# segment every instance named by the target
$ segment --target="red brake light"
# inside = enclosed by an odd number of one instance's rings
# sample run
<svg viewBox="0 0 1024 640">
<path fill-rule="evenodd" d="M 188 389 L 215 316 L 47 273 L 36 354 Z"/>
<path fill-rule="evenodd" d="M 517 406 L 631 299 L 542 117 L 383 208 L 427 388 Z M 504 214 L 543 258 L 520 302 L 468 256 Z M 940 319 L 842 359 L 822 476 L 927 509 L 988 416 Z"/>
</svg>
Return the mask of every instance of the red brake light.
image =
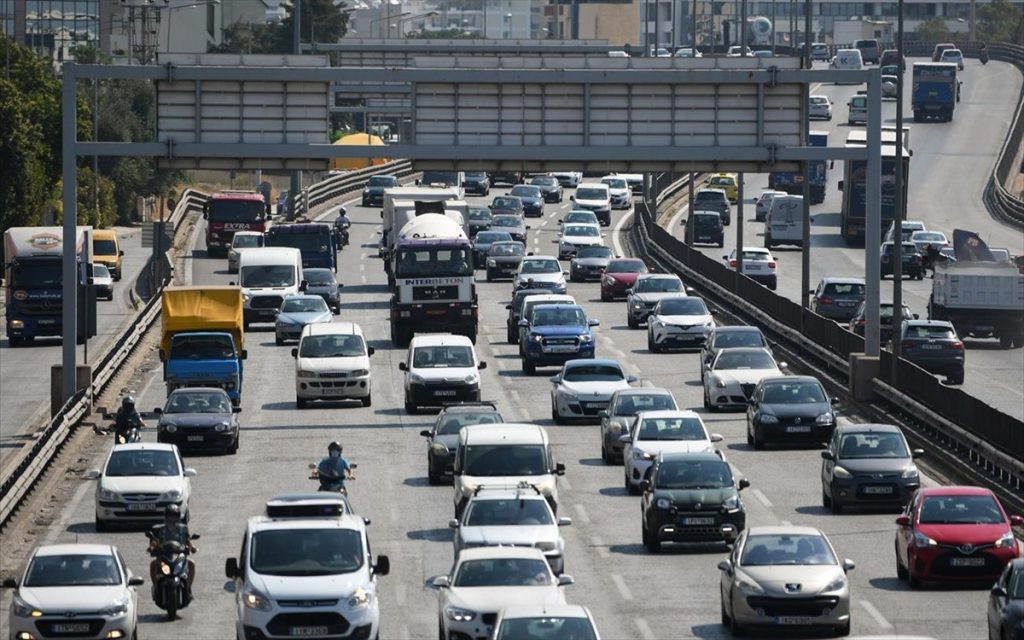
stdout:
<svg viewBox="0 0 1024 640">
<path fill-rule="evenodd" d="M 858 322 L 858 325 L 864 327 L 862 326 L 866 326 L 866 320 L 865 318 L 861 318 Z"/>
<path fill-rule="evenodd" d="M 768 267 L 771 268 L 775 268 L 776 266 L 776 262 L 774 261 L 769 261 L 768 263 Z"/>
<path fill-rule="evenodd" d="M 736 267 L 737 263 L 737 261 L 735 260 L 731 260 L 729 261 L 730 267 Z"/>
<path fill-rule="evenodd" d="M 950 344 L 951 348 L 958 350 L 963 350 L 963 343 L 960 341 L 956 341 Z"/>
<path fill-rule="evenodd" d="M 820 297 L 818 301 L 820 305 L 821 304 L 828 305 L 833 304 L 834 300 L 829 297 Z"/>
</svg>

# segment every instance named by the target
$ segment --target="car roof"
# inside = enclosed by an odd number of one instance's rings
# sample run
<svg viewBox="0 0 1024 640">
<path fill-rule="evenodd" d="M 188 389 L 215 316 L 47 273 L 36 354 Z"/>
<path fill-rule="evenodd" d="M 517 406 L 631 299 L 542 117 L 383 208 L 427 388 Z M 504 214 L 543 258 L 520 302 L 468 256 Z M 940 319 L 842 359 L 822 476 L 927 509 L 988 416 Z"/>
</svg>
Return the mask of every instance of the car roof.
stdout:
<svg viewBox="0 0 1024 640">
<path fill-rule="evenodd" d="M 696 194 L 698 195 L 702 193 L 719 193 L 723 195 L 727 195 L 726 194 L 725 190 L 716 188 L 702 188 L 697 190 Z"/>
<path fill-rule="evenodd" d="M 294 294 L 285 296 L 284 301 L 297 300 L 324 300 L 320 295 L 312 294 Z"/>
<path fill-rule="evenodd" d="M 500 616 L 504 619 L 510 619 L 527 618 L 541 616 L 547 617 L 570 618 L 591 618 L 590 613 L 586 608 L 580 605 L 560 604 L 548 604 L 544 605 L 506 607 L 502 612 Z"/>
<path fill-rule="evenodd" d="M 814 535 L 826 537 L 822 531 L 814 527 L 794 525 L 764 525 L 758 526 L 748 527 L 747 532 L 749 538 L 756 535 Z"/>
<path fill-rule="evenodd" d="M 131 443 L 119 444 L 111 448 L 111 453 L 125 451 L 177 451 L 176 445 L 170 443 L 148 442 L 138 442 L 136 443 Z"/>
<path fill-rule="evenodd" d="M 545 294 L 528 295 L 526 300 L 524 300 L 524 304 L 529 304 L 533 305 L 563 302 L 569 304 L 575 304 L 574 299 L 570 294 L 557 294 L 543 293 Z"/>
<path fill-rule="evenodd" d="M 812 382 L 820 385 L 820 381 L 815 376 L 801 375 L 785 375 L 781 376 L 774 376 L 762 378 L 760 383 L 763 385 L 781 383 L 808 382 Z"/>
<path fill-rule="evenodd" d="M 536 548 L 529 547 L 488 546 L 488 547 L 465 548 L 460 551 L 457 562 L 462 563 L 470 560 L 474 560 L 496 558 L 518 558 L 539 559 L 544 560 L 543 552 Z"/>
<path fill-rule="evenodd" d="M 909 319 L 905 321 L 909 326 L 928 326 L 946 328 L 951 328 L 953 327 L 952 323 L 948 321 L 938 320 Z"/>
<path fill-rule="evenodd" d="M 42 556 L 81 555 L 87 554 L 98 555 L 112 555 L 113 551 L 113 546 L 108 544 L 88 543 L 63 543 L 65 544 L 42 545 L 36 548 L 33 554 L 35 557 Z"/>
<path fill-rule="evenodd" d="M 677 280 L 681 281 L 680 277 L 674 274 L 658 273 L 648 273 L 642 274 L 638 277 L 638 280 L 656 279 Z M 719 215 L 716 212 L 715 215 Z"/>
<path fill-rule="evenodd" d="M 621 364 L 617 360 L 611 359 L 585 358 L 578 358 L 576 359 L 572 359 L 564 363 L 564 368 L 574 368 L 578 366 L 597 365 L 602 365 L 615 366 L 621 369 L 623 368 Z"/>
<path fill-rule="evenodd" d="M 646 418 L 654 419 L 663 418 L 700 418 L 699 414 L 692 410 L 658 410 L 656 411 L 645 411 L 637 413 L 637 418 L 638 420 Z"/>
<path fill-rule="evenodd" d="M 507 445 L 528 444 L 537 444 L 546 442 L 546 432 L 542 426 L 528 423 L 501 423 L 503 424 L 479 425 L 471 425 L 463 427 L 460 431 L 460 439 L 467 444 L 503 444 Z"/>
<path fill-rule="evenodd" d="M 476 493 L 470 497 L 470 502 L 488 500 L 535 500 L 546 501 L 546 497 L 542 494 L 535 490 L 531 486 L 513 487 L 502 485 L 489 486 L 485 483 L 481 483 L 478 487 Z"/>
<path fill-rule="evenodd" d="M 555 256 L 543 254 L 536 254 L 534 255 L 525 257 L 523 261 L 548 260 L 553 260 L 557 261 L 557 258 Z"/>
<path fill-rule="evenodd" d="M 630 387 L 625 389 L 621 389 L 614 392 L 614 395 L 622 396 L 623 395 L 672 395 L 671 391 L 665 388 L 657 387 Z"/>
<path fill-rule="evenodd" d="M 752 332 L 763 333 L 759 327 L 748 325 L 727 325 L 725 326 L 716 326 L 714 330 L 717 333 L 748 332 Z"/>
<path fill-rule="evenodd" d="M 411 348 L 430 346 L 468 346 L 472 348 L 473 344 L 467 336 L 447 333 L 427 333 L 415 335 L 410 344 Z"/>
<path fill-rule="evenodd" d="M 991 496 L 995 497 L 992 491 L 984 487 L 966 486 L 942 486 L 938 487 L 925 487 L 920 489 L 919 492 L 923 497 L 934 496 L 966 496 L 970 495 L 981 496 Z"/>
<path fill-rule="evenodd" d="M 730 348 L 722 349 L 722 353 L 727 352 L 731 354 L 742 354 L 763 353 L 771 355 L 765 347 L 731 347 Z"/>
<path fill-rule="evenodd" d="M 339 516 L 319 517 L 274 518 L 264 515 L 255 516 L 249 519 L 249 532 L 254 533 L 264 530 L 303 529 L 346 529 L 364 532 L 366 525 L 362 517 L 349 513 Z"/>
<path fill-rule="evenodd" d="M 533 308 L 535 311 L 539 309 L 554 309 L 558 310 L 563 309 L 578 309 L 582 310 L 582 308 L 579 304 L 564 302 L 557 302 L 553 303 L 547 303 L 535 305 Z"/>
<path fill-rule="evenodd" d="M 303 336 L 316 335 L 363 335 L 360 325 L 353 322 L 345 321 L 337 322 L 308 324 L 304 327 Z"/>
<path fill-rule="evenodd" d="M 877 423 L 850 423 L 837 425 L 837 430 L 843 433 L 869 433 L 873 432 L 884 433 L 898 433 L 902 435 L 902 430 L 898 427 L 894 425 Z"/>
<path fill-rule="evenodd" d="M 770 254 L 769 249 L 763 247 L 749 246 L 744 246 L 742 250 L 746 253 L 755 253 Z M 735 249 L 733 249 L 733 253 L 735 253 Z"/>
<path fill-rule="evenodd" d="M 858 277 L 823 277 L 821 281 L 824 284 L 865 284 L 865 279 Z"/>
<path fill-rule="evenodd" d="M 444 405 L 438 415 L 460 413 L 478 413 L 482 412 L 491 413 L 500 413 L 496 406 L 492 404 L 483 402 L 475 402 L 473 403 Z"/>
<path fill-rule="evenodd" d="M 660 454 L 660 461 L 665 462 L 692 461 L 693 462 L 720 462 L 724 463 L 724 461 L 717 453 L 709 452 L 671 452 Z"/>
<path fill-rule="evenodd" d="M 226 396 L 228 394 L 222 388 L 218 387 L 179 387 L 171 392 L 169 395 L 186 394 L 195 392 L 198 393 L 219 393 Z"/>
</svg>

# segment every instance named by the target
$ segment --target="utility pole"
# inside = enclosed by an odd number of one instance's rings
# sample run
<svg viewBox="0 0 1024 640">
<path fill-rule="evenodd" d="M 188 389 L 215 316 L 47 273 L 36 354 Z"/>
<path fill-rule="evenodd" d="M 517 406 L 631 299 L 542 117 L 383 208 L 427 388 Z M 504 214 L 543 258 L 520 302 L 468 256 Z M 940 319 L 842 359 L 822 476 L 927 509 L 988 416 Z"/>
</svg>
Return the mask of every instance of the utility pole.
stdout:
<svg viewBox="0 0 1024 640">
<path fill-rule="evenodd" d="M 299 213 L 298 206 L 298 199 L 302 183 L 302 171 L 292 171 L 290 178 L 290 210 L 289 212 L 291 219 L 297 218 Z M 301 54 L 301 0 L 292 0 L 293 12 L 293 27 L 294 53 L 297 55 Z M 388 10 L 390 14 L 390 1 L 388 1 Z"/>
<path fill-rule="evenodd" d="M 904 24 L 903 13 L 903 0 L 898 0 L 898 9 L 896 47 L 900 57 L 897 63 L 901 67 L 897 86 L 896 109 L 896 152 L 894 207 L 893 223 L 894 227 L 893 264 L 893 296 L 891 374 L 890 380 L 894 381 L 897 375 L 899 354 L 901 353 L 901 324 L 903 319 L 902 310 L 903 301 L 902 292 L 902 217 L 901 213 L 904 209 L 903 196 L 904 173 L 903 166 L 903 80 L 902 66 Z M 974 3 L 971 1 L 972 19 L 971 25 L 973 41 L 973 15 Z"/>
</svg>

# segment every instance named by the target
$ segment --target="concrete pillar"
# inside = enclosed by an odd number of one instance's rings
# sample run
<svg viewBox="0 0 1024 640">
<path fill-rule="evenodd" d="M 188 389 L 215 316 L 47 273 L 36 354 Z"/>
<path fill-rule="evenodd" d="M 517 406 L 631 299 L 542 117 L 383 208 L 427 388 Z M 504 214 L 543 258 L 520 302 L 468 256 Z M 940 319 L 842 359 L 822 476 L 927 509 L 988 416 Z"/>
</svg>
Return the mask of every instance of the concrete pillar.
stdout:
<svg viewBox="0 0 1024 640">
<path fill-rule="evenodd" d="M 51 365 L 51 372 L 50 387 L 51 395 L 51 418 L 58 414 L 63 405 L 63 365 Z M 92 377 L 92 367 L 88 365 L 79 365 L 76 367 L 75 386 L 75 393 L 91 385 Z M 90 410 L 86 412 L 86 416 L 91 412 L 91 403 L 92 399 L 90 397 Z"/>
<path fill-rule="evenodd" d="M 849 391 L 857 402 L 868 402 L 874 399 L 874 393 L 872 387 L 872 380 L 880 373 L 880 358 L 876 356 L 869 356 L 863 353 L 851 353 L 850 358 Z"/>
</svg>

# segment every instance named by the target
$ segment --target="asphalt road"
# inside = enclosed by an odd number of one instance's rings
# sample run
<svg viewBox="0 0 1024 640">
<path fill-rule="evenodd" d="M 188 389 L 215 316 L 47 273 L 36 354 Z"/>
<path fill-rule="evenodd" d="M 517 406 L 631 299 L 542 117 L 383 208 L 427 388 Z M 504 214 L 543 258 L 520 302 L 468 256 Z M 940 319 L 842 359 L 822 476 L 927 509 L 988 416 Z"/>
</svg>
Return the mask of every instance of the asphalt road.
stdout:
<svg viewBox="0 0 1024 640">
<path fill-rule="evenodd" d="M 911 157 L 908 187 L 908 219 L 924 221 L 928 229 L 943 231 L 951 239 L 955 227 L 976 231 L 991 247 L 1006 247 L 1015 255 L 1024 254 L 1024 235 L 991 217 L 983 206 L 982 193 L 1004 139 L 1021 89 L 1022 75 L 1015 67 L 1004 63 L 981 64 L 976 60 L 968 60 L 962 75 L 962 98 L 951 123 L 913 123 L 909 90 L 905 94 L 904 118 L 910 132 Z M 963 390 L 1018 419 L 1024 418 L 1023 349 L 1002 349 L 996 340 L 966 339 L 967 370 Z M 842 177 L 842 163 L 837 161 L 829 176 L 825 202 L 812 206 L 810 289 L 824 276 L 864 276 L 864 248 L 848 246 L 840 235 L 841 194 L 836 185 Z M 850 130 L 865 127 L 847 125 L 847 100 L 863 87 L 824 85 L 814 92 L 827 95 L 834 101 L 832 122 L 812 121 L 811 130 L 830 131 L 830 146 L 843 145 Z M 783 246 L 771 249 L 779 264 L 778 293 L 796 301 L 800 301 L 802 258 L 799 248 Z M 903 298 L 912 311 L 926 319 L 932 280 L 919 281 L 903 280 Z M 763 246 L 763 224 L 754 220 L 754 205 L 745 204 L 743 234 L 744 245 Z M 745 197 L 755 198 L 768 187 L 768 174 L 745 174 Z M 706 255 L 719 259 L 736 248 L 736 224 L 726 227 L 725 248 L 701 248 Z M 896 101 L 883 101 L 883 117 L 886 125 L 895 124 Z M 881 299 L 891 301 L 893 286 L 891 277 L 882 280 Z M 673 234 L 682 239 L 683 228 L 673 215 Z M 905 87 L 909 87 L 910 59 Z"/>
<path fill-rule="evenodd" d="M 200 534 L 196 599 L 177 622 L 165 622 L 150 600 L 148 584 L 140 589 L 142 616 L 140 638 L 227 638 L 233 635 L 233 596 L 225 589 L 224 560 L 237 554 L 246 519 L 262 512 L 265 499 L 278 493 L 314 489 L 307 477 L 307 464 L 321 457 L 329 440 L 342 440 L 348 458 L 359 465 L 357 480 L 350 484 L 351 501 L 359 513 L 370 518 L 372 552 L 390 555 L 392 572 L 381 580 L 382 638 L 436 638 L 437 597 L 424 583 L 451 566 L 451 488 L 427 486 L 426 444 L 418 432 L 433 421 L 433 415 L 406 416 L 402 408 L 402 376 L 397 369 L 404 352 L 391 347 L 386 320 L 387 291 L 380 262 L 375 257 L 379 212 L 351 205 L 353 243 L 341 253 L 344 309 L 338 319 L 359 322 L 376 350 L 372 360 L 374 406 L 316 405 L 305 411 L 296 410 L 291 346 L 275 347 L 272 332 L 252 331 L 248 337 L 240 451 L 234 457 L 188 457 L 187 464 L 199 470 L 193 484 L 192 529 Z M 486 283 L 478 282 L 482 327 L 477 349 L 489 366 L 483 372 L 483 396 L 495 400 L 507 421 L 531 421 L 548 427 L 557 459 L 568 467 L 560 481 L 561 514 L 573 517 L 573 526 L 562 529 L 567 542 L 566 571 L 577 579 L 567 592 L 568 601 L 590 607 L 605 638 L 726 638 L 729 634 L 719 624 L 716 563 L 726 555 L 723 547 L 670 548 L 662 556 L 650 556 L 640 544 L 639 499 L 624 494 L 621 467 L 601 464 L 597 425 L 554 426 L 550 420 L 548 375 L 523 376 L 514 346 L 505 343 L 505 308 L 511 286 L 506 282 Z M 820 458 L 816 450 L 772 450 L 755 452 L 745 444 L 743 414 L 707 414 L 702 408 L 696 354 L 653 355 L 647 351 L 644 332 L 625 328 L 625 302 L 599 303 L 598 284 L 570 284 L 570 292 L 599 321 L 597 355 L 617 358 L 646 383 L 670 388 L 682 405 L 703 413 L 710 430 L 725 435 L 721 448 L 752 487 L 743 494 L 750 524 L 794 523 L 818 526 L 830 535 L 841 557 L 854 559 L 852 612 L 855 635 L 910 634 L 955 640 L 981 638 L 988 592 L 984 589 L 910 590 L 896 579 L 892 551 L 895 513 L 863 513 L 831 517 L 820 505 Z M 96 533 L 93 526 L 94 484 L 83 480 L 45 535 L 46 541 L 116 542 L 133 570 L 148 577 L 144 536 L 139 532 Z M 552 252 L 559 214 L 569 208 L 567 202 L 542 220 L 530 219 L 533 251 Z M 228 283 L 224 259 L 208 260 L 200 248 L 191 261 L 195 283 Z M 159 378 L 141 390 L 141 408 L 163 405 L 165 394 Z M 5 591 L 0 606 L 7 607 L 11 596 Z M 0 616 L 0 634 L 5 633 L 6 616 Z M 82 460 L 81 468 L 100 464 Z"/>
<path fill-rule="evenodd" d="M 23 433 L 37 413 L 43 411 L 49 416 L 51 366 L 61 364 L 61 339 L 39 339 L 31 346 L 11 349 L 6 337 L 6 322 L 2 321 L 3 338 L 0 343 L 0 406 L 3 428 L 0 432 L 0 461 L 24 444 Z M 97 301 L 97 334 L 88 344 L 90 361 L 95 361 L 97 356 L 111 339 L 119 334 L 122 327 L 135 313 L 130 304 L 127 293 L 151 254 L 151 250 L 141 248 L 141 229 L 117 228 L 123 252 L 123 280 L 114 283 L 114 301 Z M 81 365 L 83 358 L 83 347 L 78 346 L 78 360 Z"/>
</svg>

